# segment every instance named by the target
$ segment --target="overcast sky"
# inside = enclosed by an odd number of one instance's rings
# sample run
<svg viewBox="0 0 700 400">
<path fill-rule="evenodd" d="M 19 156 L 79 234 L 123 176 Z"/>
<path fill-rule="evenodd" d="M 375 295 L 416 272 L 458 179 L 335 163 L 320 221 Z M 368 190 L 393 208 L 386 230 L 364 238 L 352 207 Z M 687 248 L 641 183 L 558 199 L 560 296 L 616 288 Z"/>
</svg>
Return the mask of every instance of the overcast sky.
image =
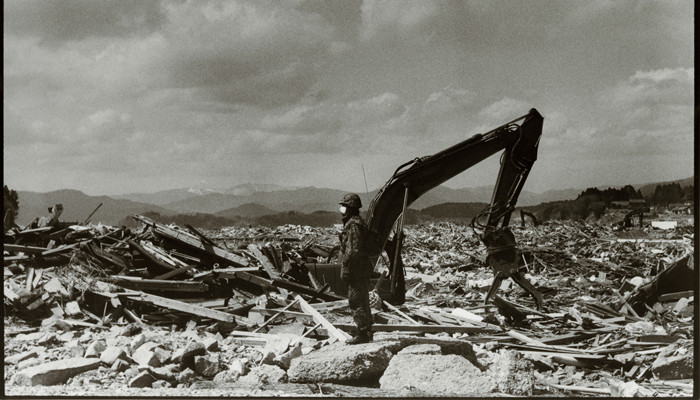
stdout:
<svg viewBox="0 0 700 400">
<path fill-rule="evenodd" d="M 370 191 L 382 185 L 399 165 L 416 157 L 432 154 L 480 132 L 485 132 L 537 108 L 546 117 L 538 157 L 524 190 L 534 191 L 654 182 L 693 176 L 694 1 L 447 1 L 312 0 L 306 1 L 135 1 L 4 0 L 4 158 L 4 183 L 17 190 L 47 191 L 70 187 L 93 195 L 146 192 L 185 187 L 229 187 L 248 182 L 336 188 L 364 192 L 363 166 Z M 447 183 L 453 188 L 492 185 L 497 175 L 498 159 L 493 157 Z"/>
</svg>

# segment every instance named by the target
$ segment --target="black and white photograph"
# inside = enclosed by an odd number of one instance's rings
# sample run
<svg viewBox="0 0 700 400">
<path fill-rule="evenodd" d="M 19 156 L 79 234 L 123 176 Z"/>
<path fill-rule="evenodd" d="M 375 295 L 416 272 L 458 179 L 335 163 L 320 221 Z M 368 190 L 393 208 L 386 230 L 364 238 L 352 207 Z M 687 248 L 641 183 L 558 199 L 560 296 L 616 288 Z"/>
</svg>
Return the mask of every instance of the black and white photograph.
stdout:
<svg viewBox="0 0 700 400">
<path fill-rule="evenodd" d="M 7 0 L 3 2 L 3 257 L 4 397 L 216 398 L 221 397 L 481 398 L 496 397 L 697 397 L 698 259 L 698 153 L 695 90 L 695 3 L 691 0 Z"/>
</svg>

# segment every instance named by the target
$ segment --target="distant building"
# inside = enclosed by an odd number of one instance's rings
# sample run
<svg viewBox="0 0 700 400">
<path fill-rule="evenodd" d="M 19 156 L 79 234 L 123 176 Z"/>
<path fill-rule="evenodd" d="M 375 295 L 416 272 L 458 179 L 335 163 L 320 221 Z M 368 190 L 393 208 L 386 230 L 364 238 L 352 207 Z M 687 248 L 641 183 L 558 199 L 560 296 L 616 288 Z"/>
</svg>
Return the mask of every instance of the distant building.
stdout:
<svg viewBox="0 0 700 400">
<path fill-rule="evenodd" d="M 632 199 L 628 201 L 630 208 L 635 208 L 642 207 L 646 206 L 646 201 L 643 199 Z"/>
<path fill-rule="evenodd" d="M 613 201 L 610 203 L 610 207 L 613 208 L 629 208 L 630 204 L 630 202 L 628 201 Z"/>
<path fill-rule="evenodd" d="M 675 214 L 692 214 L 693 211 L 691 206 L 689 205 L 683 205 L 671 208 L 671 212 Z"/>
<path fill-rule="evenodd" d="M 646 203 L 644 199 L 632 199 L 627 201 L 612 201 L 610 204 L 610 208 L 627 209 L 631 209 L 646 208 Z"/>
</svg>

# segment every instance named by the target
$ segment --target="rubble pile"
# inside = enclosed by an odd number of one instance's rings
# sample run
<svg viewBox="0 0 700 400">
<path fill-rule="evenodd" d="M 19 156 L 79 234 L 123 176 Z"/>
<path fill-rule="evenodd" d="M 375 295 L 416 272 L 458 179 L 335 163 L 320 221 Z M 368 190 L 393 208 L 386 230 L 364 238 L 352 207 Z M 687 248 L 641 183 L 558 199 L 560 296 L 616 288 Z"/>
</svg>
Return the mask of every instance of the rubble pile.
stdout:
<svg viewBox="0 0 700 400">
<path fill-rule="evenodd" d="M 470 226 L 449 222 L 406 226 L 402 257 L 405 265 L 406 303 L 399 305 L 380 300 L 374 308 L 375 342 L 353 346 L 344 345 L 354 328 L 344 294 L 334 292 L 305 266 L 312 263 L 330 263 L 336 260 L 339 229 L 287 225 L 276 228 L 230 227 L 214 231 L 162 224 L 136 214 L 140 229 L 60 222 L 55 218 L 4 232 L 4 316 L 6 394 L 133 395 L 213 394 L 218 395 L 440 396 L 547 395 L 613 396 L 688 396 L 693 394 L 695 264 L 692 232 L 647 231 L 640 239 L 592 222 L 548 222 L 537 226 L 513 227 L 529 279 L 544 296 L 544 309 L 538 310 L 525 291 L 506 279 L 491 304 L 482 304 L 494 275 L 485 263 L 486 249 Z M 382 258 L 376 272 L 386 271 L 388 260 Z"/>
</svg>

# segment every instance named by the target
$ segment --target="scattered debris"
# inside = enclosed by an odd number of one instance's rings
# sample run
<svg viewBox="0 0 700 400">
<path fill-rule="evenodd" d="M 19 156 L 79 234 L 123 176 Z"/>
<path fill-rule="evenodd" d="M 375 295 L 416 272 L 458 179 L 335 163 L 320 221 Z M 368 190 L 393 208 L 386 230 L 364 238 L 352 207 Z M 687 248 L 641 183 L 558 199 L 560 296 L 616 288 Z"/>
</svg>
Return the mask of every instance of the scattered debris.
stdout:
<svg viewBox="0 0 700 400">
<path fill-rule="evenodd" d="M 541 311 L 523 289 L 505 280 L 491 303 L 482 304 L 494 275 L 484 261 L 487 250 L 469 226 L 446 222 L 406 227 L 402 258 L 405 264 L 406 302 L 399 305 L 377 300 L 374 312 L 374 342 L 352 347 L 343 343 L 355 329 L 341 285 L 318 272 L 336 258 L 337 229 L 287 225 L 275 228 L 233 227 L 209 231 L 160 224 L 142 216 L 133 216 L 143 225 L 137 230 L 98 225 L 59 222 L 62 204 L 26 228 L 10 227 L 4 238 L 4 285 L 5 381 L 7 394 L 20 393 L 23 386 L 93 385 L 109 391 L 119 388 L 151 388 L 179 390 L 211 382 L 271 388 L 302 383 L 316 385 L 310 394 L 351 395 L 373 390 L 402 395 L 522 396 L 583 394 L 593 396 L 687 396 L 693 394 L 695 265 L 692 233 L 663 230 L 639 231 L 639 235 L 588 222 L 552 221 L 512 228 L 521 246 L 527 279 L 544 295 L 544 307 Z M 388 270 L 388 260 L 379 260 L 378 273 Z"/>
</svg>

